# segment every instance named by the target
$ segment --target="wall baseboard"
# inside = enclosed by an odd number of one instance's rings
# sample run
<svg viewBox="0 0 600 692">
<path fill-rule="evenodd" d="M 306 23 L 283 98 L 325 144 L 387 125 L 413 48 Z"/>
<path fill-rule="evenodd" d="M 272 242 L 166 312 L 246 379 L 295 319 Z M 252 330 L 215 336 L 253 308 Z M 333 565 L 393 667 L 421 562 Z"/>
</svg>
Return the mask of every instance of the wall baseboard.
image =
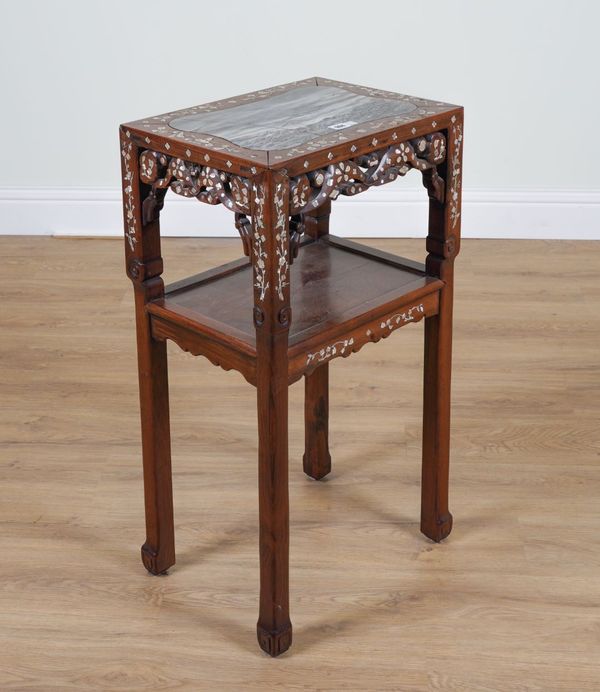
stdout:
<svg viewBox="0 0 600 692">
<path fill-rule="evenodd" d="M 600 190 L 503 190 L 471 189 L 463 192 L 463 237 L 476 238 L 549 239 L 600 239 Z M 122 232 L 121 200 L 119 190 L 98 188 L 0 188 L 0 235 L 120 236 Z M 338 197 L 332 219 L 332 232 L 349 237 L 421 237 L 425 235 L 427 209 L 426 192 L 421 189 L 394 190 L 377 188 L 353 198 Z M 168 236 L 207 237 L 236 235 L 231 213 L 221 207 L 213 207 L 171 195 L 161 217 L 162 232 Z"/>
</svg>

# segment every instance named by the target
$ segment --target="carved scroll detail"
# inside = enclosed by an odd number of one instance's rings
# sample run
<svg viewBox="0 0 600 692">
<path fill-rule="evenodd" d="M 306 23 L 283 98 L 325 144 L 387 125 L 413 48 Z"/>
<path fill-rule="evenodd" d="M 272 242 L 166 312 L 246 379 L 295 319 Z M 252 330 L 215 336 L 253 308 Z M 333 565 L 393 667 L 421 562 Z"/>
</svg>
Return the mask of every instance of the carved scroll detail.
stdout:
<svg viewBox="0 0 600 692">
<path fill-rule="evenodd" d="M 245 178 L 224 172 L 208 166 L 201 166 L 183 160 L 179 158 L 172 158 L 161 153 L 145 150 L 140 157 L 140 175 L 143 182 L 152 185 L 152 190 L 170 188 L 174 193 L 187 197 L 194 197 L 202 202 L 213 205 L 221 203 L 228 208 L 239 213 L 250 213 L 250 181 Z"/>
<path fill-rule="evenodd" d="M 352 196 L 374 186 L 382 185 L 404 175 L 413 168 L 427 174 L 426 184 L 431 196 L 443 201 L 443 182 L 437 173 L 436 166 L 444 161 L 446 153 L 446 139 L 440 132 L 404 142 L 397 143 L 385 149 L 379 150 L 367 155 L 329 165 L 326 169 L 317 170 L 294 178 L 291 183 L 290 215 L 303 214 L 318 208 L 329 198 L 334 199 L 340 195 Z"/>
<path fill-rule="evenodd" d="M 203 166 L 161 153 L 145 149 L 140 156 L 140 175 L 142 182 L 152 186 L 152 194 L 161 189 L 169 188 L 177 194 L 187 197 L 193 197 L 202 202 L 213 205 L 222 204 L 229 209 L 238 213 L 246 214 L 250 212 L 250 181 L 240 176 L 229 174 L 209 166 Z"/>
</svg>

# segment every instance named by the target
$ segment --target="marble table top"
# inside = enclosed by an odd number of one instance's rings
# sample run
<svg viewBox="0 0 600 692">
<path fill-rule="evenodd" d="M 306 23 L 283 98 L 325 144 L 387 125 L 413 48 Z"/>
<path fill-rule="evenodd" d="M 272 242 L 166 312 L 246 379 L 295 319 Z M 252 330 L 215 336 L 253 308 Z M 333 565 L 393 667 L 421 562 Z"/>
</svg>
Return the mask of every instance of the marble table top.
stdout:
<svg viewBox="0 0 600 692">
<path fill-rule="evenodd" d="M 243 172 L 260 168 L 284 168 L 294 170 L 331 161 L 334 150 L 349 156 L 360 150 L 380 147 L 382 142 L 434 130 L 463 109 L 451 104 L 318 77 L 305 79 L 122 124 L 121 129 L 125 137 L 133 137 L 139 146 L 158 150 L 233 172 Z"/>
<path fill-rule="evenodd" d="M 387 99 L 358 94 L 336 86 L 316 86 L 303 86 L 256 101 L 209 113 L 198 113 L 174 118 L 168 123 L 171 128 L 186 132 L 198 132 L 220 137 L 242 147 L 258 150 L 272 150 L 300 145 L 321 135 L 341 130 L 376 119 L 408 113 L 417 109 L 416 105 L 408 101 Z"/>
</svg>

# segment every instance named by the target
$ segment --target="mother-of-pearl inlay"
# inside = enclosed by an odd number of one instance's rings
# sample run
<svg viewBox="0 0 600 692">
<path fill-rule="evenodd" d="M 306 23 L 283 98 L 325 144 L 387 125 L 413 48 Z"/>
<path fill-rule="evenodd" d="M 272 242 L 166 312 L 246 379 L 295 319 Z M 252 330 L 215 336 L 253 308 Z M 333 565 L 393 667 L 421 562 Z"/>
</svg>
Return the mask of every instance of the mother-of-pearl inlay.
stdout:
<svg viewBox="0 0 600 692">
<path fill-rule="evenodd" d="M 308 353 L 307 358 L 306 365 L 309 365 L 313 362 L 323 362 L 337 355 L 343 355 L 347 349 L 354 345 L 354 340 L 351 336 L 350 338 L 338 341 L 333 344 L 327 346 L 314 353 Z"/>
<path fill-rule="evenodd" d="M 390 331 L 407 323 L 416 321 L 425 314 L 425 309 L 423 303 L 410 308 L 405 312 L 396 314 L 381 322 L 380 326 L 381 330 L 386 328 Z"/>
<path fill-rule="evenodd" d="M 264 219 L 265 207 L 265 194 L 263 185 L 253 184 L 253 191 L 255 202 L 255 215 L 253 232 L 254 278 L 255 279 L 254 286 L 258 291 L 258 298 L 261 302 L 264 301 L 269 285 L 266 271 L 268 266 L 266 264 L 268 256 L 265 248 L 266 242 Z"/>
<path fill-rule="evenodd" d="M 450 193 L 450 217 L 453 229 L 456 227 L 460 214 L 459 205 L 460 207 L 461 179 L 461 149 L 463 136 L 461 123 L 456 123 L 456 119 L 454 115 L 452 118 L 452 131 L 451 135 L 454 147 L 452 158 L 452 163 Z"/>
<path fill-rule="evenodd" d="M 133 171 L 131 167 L 132 149 L 132 141 L 123 141 L 121 147 L 121 154 L 123 159 L 124 177 L 123 197 L 124 201 L 125 217 L 125 235 L 131 251 L 133 252 L 138 241 L 137 236 L 134 199 L 133 192 Z M 129 138 L 129 131 L 127 135 Z"/>
</svg>

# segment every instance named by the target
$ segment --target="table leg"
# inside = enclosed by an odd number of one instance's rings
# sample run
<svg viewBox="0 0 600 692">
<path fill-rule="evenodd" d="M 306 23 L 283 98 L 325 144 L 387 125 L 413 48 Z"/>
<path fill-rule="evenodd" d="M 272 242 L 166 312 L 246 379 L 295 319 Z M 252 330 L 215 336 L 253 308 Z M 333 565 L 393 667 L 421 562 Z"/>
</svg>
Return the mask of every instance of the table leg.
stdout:
<svg viewBox="0 0 600 692">
<path fill-rule="evenodd" d="M 144 309 L 144 291 L 136 288 L 137 337 L 140 397 L 146 528 L 146 540 L 141 549 L 142 561 L 147 570 L 153 574 L 162 574 L 175 563 L 173 507 L 171 467 L 170 432 L 166 342 L 155 341 L 151 335 L 148 317 Z"/>
<path fill-rule="evenodd" d="M 316 480 L 324 478 L 331 470 L 331 458 L 328 446 L 329 396 L 329 364 L 325 363 L 309 374 L 305 375 L 305 451 L 303 459 L 304 472 L 310 477 Z"/>
<path fill-rule="evenodd" d="M 425 319 L 423 435 L 421 524 L 421 531 L 432 540 L 439 542 L 448 536 L 452 528 L 452 517 L 448 508 L 450 429 L 450 396 L 452 353 L 452 326 L 454 261 L 459 251 L 460 243 L 461 191 L 462 167 L 462 118 L 453 116 L 448 134 L 448 151 L 446 160 L 440 169 L 445 185 L 443 200 L 437 195 L 431 176 L 425 176 L 424 182 L 430 193 L 429 220 L 426 267 L 428 275 L 437 276 L 446 284 L 440 291 L 438 314 Z"/>
<path fill-rule="evenodd" d="M 259 526 L 260 574 L 260 606 L 257 627 L 258 640 L 262 649 L 272 656 L 276 656 L 288 649 L 291 644 L 292 628 L 289 616 L 289 509 L 288 482 L 288 392 L 287 369 L 287 335 L 279 339 L 274 336 L 269 358 L 264 368 L 259 363 L 259 374 L 257 390 L 259 445 Z"/>
<path fill-rule="evenodd" d="M 258 177 L 253 186 L 252 206 L 253 212 L 253 252 L 254 322 L 256 327 L 259 495 L 260 599 L 257 635 L 260 647 L 271 656 L 277 656 L 289 648 L 292 641 L 292 628 L 289 615 L 289 505 L 288 482 L 288 335 L 291 320 L 289 262 L 289 219 L 288 214 L 289 180 L 280 174 L 268 172 Z"/>
<path fill-rule="evenodd" d="M 324 478 L 331 470 L 331 458 L 328 445 L 329 397 L 329 364 L 325 363 L 311 373 L 305 376 L 305 452 L 303 458 L 303 464 L 304 472 L 310 477 L 316 480 Z M 331 201 L 329 199 L 315 211 L 304 214 L 304 221 L 307 235 L 316 239 L 328 234 L 331 210 Z"/>
<path fill-rule="evenodd" d="M 452 329 L 452 297 L 444 295 L 444 288 L 440 300 L 440 313 L 425 320 L 424 397 L 423 415 L 421 531 L 432 540 L 439 542 L 449 535 L 452 527 L 452 517 L 448 508 L 450 412 L 451 337 Z"/>
<path fill-rule="evenodd" d="M 123 183 L 123 203 L 127 273 L 134 286 L 141 418 L 146 530 L 146 540 L 141 549 L 142 561 L 147 570 L 154 574 L 163 573 L 175 563 L 168 388 L 166 343 L 153 339 L 146 306 L 149 301 L 163 297 L 164 285 L 160 276 L 163 266 L 160 250 L 160 229 L 158 216 L 166 190 L 162 191 L 160 198 L 149 198 L 149 188 L 141 184 L 138 171 L 139 149 L 130 139 L 130 132 L 121 130 L 121 148 Z M 151 206 L 152 213 L 142 214 L 144 206 L 147 201 L 155 202 Z"/>
</svg>

